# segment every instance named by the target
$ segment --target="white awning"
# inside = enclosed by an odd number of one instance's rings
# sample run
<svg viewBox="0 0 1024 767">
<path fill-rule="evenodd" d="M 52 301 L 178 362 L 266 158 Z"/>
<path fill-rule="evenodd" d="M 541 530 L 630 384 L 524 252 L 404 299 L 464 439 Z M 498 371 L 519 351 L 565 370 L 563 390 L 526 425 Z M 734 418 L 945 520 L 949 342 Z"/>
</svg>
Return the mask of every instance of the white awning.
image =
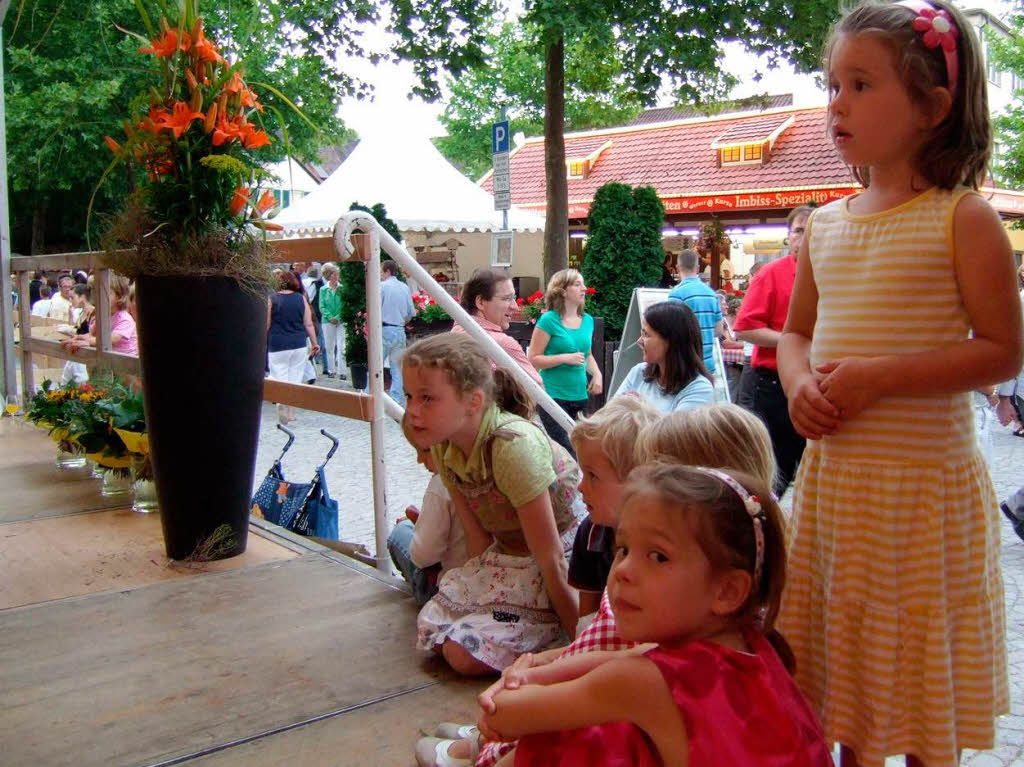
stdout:
<svg viewBox="0 0 1024 767">
<path fill-rule="evenodd" d="M 502 212 L 493 210 L 493 197 L 450 164 L 426 137 L 406 137 L 389 129 L 362 138 L 352 154 L 314 191 L 285 208 L 274 220 L 285 227 L 279 236 L 290 239 L 330 234 L 337 219 L 355 202 L 370 207 L 379 202 L 384 204 L 388 215 L 402 231 L 494 231 L 502 228 Z M 538 231 L 544 228 L 544 217 L 513 207 L 509 212 L 509 228 L 519 231 Z"/>
</svg>

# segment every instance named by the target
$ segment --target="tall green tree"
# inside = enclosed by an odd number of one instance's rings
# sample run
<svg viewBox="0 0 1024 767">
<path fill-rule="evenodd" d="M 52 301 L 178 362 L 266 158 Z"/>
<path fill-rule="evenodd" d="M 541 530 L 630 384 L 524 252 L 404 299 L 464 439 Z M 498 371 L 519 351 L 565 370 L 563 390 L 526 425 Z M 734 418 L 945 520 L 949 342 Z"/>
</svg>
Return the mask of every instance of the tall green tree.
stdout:
<svg viewBox="0 0 1024 767">
<path fill-rule="evenodd" d="M 498 116 L 498 107 L 506 106 L 511 133 L 540 134 L 544 128 L 544 64 L 537 54 L 536 39 L 539 33 L 528 25 L 505 22 L 486 40 L 490 58 L 488 66 L 470 69 L 458 78 L 448 78 L 447 89 L 450 93 L 441 121 L 448 134 L 436 141 L 440 151 L 467 175 L 478 177 L 491 168 L 490 125 Z M 611 34 L 605 30 L 568 44 L 566 52 L 566 103 L 565 124 L 567 130 L 581 130 L 625 123 L 642 109 L 634 90 L 629 87 Z"/>
<path fill-rule="evenodd" d="M 103 136 L 123 137 L 122 122 L 130 113 L 131 99 L 143 90 L 148 62 L 137 51 L 141 42 L 125 32 L 144 30 L 134 0 L 92 0 L 87 3 L 68 3 L 63 0 L 22 0 L 10 9 L 3 23 L 8 155 L 15 251 L 38 252 L 55 249 L 77 249 L 85 243 L 86 210 L 91 192 L 111 159 L 103 144 Z M 322 4 L 313 0 L 235 0 L 229 4 L 204 8 L 206 25 L 222 42 L 226 56 L 246 61 L 246 77 L 267 109 L 277 110 L 287 128 L 265 153 L 268 161 L 282 158 L 289 147 L 293 155 L 311 158 L 322 143 L 341 140 L 348 134 L 335 114 L 341 96 L 367 92 L 367 85 L 347 76 L 335 63 L 335 52 L 349 49 L 360 25 L 377 18 L 375 5 L 367 0 L 346 0 L 343 11 L 324 16 Z M 116 210 L 133 185 L 129 170 L 117 168 L 99 190 L 95 208 L 99 214 Z M 298 104 L 319 132 L 295 115 L 274 90 Z M 144 2 L 152 19 L 159 19 L 159 3 Z M 102 215 L 93 219 L 97 230 L 104 226 Z M 54 232 L 55 242 L 46 243 L 46 232 Z"/>
<path fill-rule="evenodd" d="M 563 268 L 567 260 L 568 210 L 564 141 L 566 102 L 566 49 L 577 42 L 607 34 L 613 41 L 626 83 L 641 104 L 652 105 L 658 93 L 669 87 L 681 101 L 692 102 L 719 96 L 730 81 L 721 72 L 721 42 L 740 41 L 749 52 L 767 54 L 770 64 L 785 59 L 804 71 L 816 68 L 819 51 L 839 7 L 830 0 L 722 0 L 710 3 L 667 3 L 662 0 L 525 0 L 523 22 L 534 34 L 534 51 L 544 68 L 545 118 L 544 122 L 547 201 L 544 262 L 546 275 Z M 438 93 L 436 66 L 417 69 L 424 83 L 420 91 L 429 95 Z M 437 31 L 424 24 L 406 29 L 407 40 L 437 39 Z M 459 63 L 470 68 L 487 64 L 466 58 Z M 479 23 L 481 10 L 476 9 L 473 19 Z M 408 57 L 416 59 L 416 49 L 412 47 Z"/>
<path fill-rule="evenodd" d="M 999 150 L 993 157 L 993 173 L 1001 183 L 1016 189 L 1024 188 L 1024 91 L 1016 90 L 1011 105 L 992 121 Z M 1012 74 L 1016 83 L 1024 83 L 1024 3 L 1016 3 L 1017 12 L 1007 20 L 1015 34 L 1008 37 L 989 31 L 986 36 L 988 45 L 988 53 L 991 63 L 1004 72 L 1004 82 Z"/>
<path fill-rule="evenodd" d="M 589 236 L 583 267 L 585 282 L 597 292 L 588 300 L 589 312 L 604 317 L 606 340 L 620 341 L 634 287 L 656 284 L 660 278 L 664 252 L 662 245 L 663 206 L 654 187 L 633 187 L 615 182 L 603 185 L 597 190 L 589 215 Z"/>
</svg>

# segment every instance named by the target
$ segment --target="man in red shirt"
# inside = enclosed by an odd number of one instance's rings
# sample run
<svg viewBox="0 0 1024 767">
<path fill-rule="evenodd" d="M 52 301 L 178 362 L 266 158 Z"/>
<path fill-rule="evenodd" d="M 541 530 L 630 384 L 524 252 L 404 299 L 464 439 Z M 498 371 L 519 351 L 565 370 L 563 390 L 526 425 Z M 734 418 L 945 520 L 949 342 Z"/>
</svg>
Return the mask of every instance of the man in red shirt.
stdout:
<svg viewBox="0 0 1024 767">
<path fill-rule="evenodd" d="M 777 372 L 776 349 L 786 320 L 796 272 L 796 261 L 811 208 L 806 205 L 794 209 L 788 216 L 788 254 L 763 267 L 749 286 L 733 328 L 738 338 L 755 344 L 751 364 L 754 379 L 751 410 L 765 422 L 771 438 L 777 466 L 777 472 L 773 490 L 780 498 L 793 479 L 807 441 L 795 431 L 790 419 L 787 400 Z"/>
</svg>

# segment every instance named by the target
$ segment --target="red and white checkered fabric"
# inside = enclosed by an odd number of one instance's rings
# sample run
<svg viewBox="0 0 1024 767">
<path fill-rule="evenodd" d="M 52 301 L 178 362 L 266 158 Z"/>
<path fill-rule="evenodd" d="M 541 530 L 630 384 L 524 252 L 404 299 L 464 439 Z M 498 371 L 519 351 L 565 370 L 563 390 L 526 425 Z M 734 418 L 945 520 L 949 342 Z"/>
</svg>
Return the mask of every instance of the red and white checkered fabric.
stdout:
<svg viewBox="0 0 1024 767">
<path fill-rule="evenodd" d="M 598 611 L 594 619 L 561 654 L 562 658 L 589 652 L 627 649 L 637 644 L 624 640 L 619 636 L 608 598 L 607 589 L 602 595 Z M 488 742 L 482 747 L 475 763 L 475 767 L 491 767 L 502 757 L 515 747 L 515 742 L 504 743 Z"/>
</svg>

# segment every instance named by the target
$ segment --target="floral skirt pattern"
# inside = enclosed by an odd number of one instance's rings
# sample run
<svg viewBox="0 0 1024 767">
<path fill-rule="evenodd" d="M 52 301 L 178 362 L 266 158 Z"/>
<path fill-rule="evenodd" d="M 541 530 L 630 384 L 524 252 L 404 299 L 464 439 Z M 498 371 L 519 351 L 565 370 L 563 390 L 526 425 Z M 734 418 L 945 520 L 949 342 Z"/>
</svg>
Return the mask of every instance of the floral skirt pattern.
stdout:
<svg viewBox="0 0 1024 767">
<path fill-rule="evenodd" d="M 467 561 L 464 566 L 448 570 L 438 582 L 438 593 L 422 608 L 417 620 L 417 648 L 430 651 L 450 639 L 460 645 L 475 658 L 497 670 L 504 669 L 523 653 L 540 651 L 554 644 L 563 637 L 562 627 L 548 597 L 539 567 L 531 556 L 518 556 L 501 553 L 495 543 L 483 553 Z M 573 525 L 561 538 L 566 555 L 570 552 L 577 526 Z"/>
</svg>

